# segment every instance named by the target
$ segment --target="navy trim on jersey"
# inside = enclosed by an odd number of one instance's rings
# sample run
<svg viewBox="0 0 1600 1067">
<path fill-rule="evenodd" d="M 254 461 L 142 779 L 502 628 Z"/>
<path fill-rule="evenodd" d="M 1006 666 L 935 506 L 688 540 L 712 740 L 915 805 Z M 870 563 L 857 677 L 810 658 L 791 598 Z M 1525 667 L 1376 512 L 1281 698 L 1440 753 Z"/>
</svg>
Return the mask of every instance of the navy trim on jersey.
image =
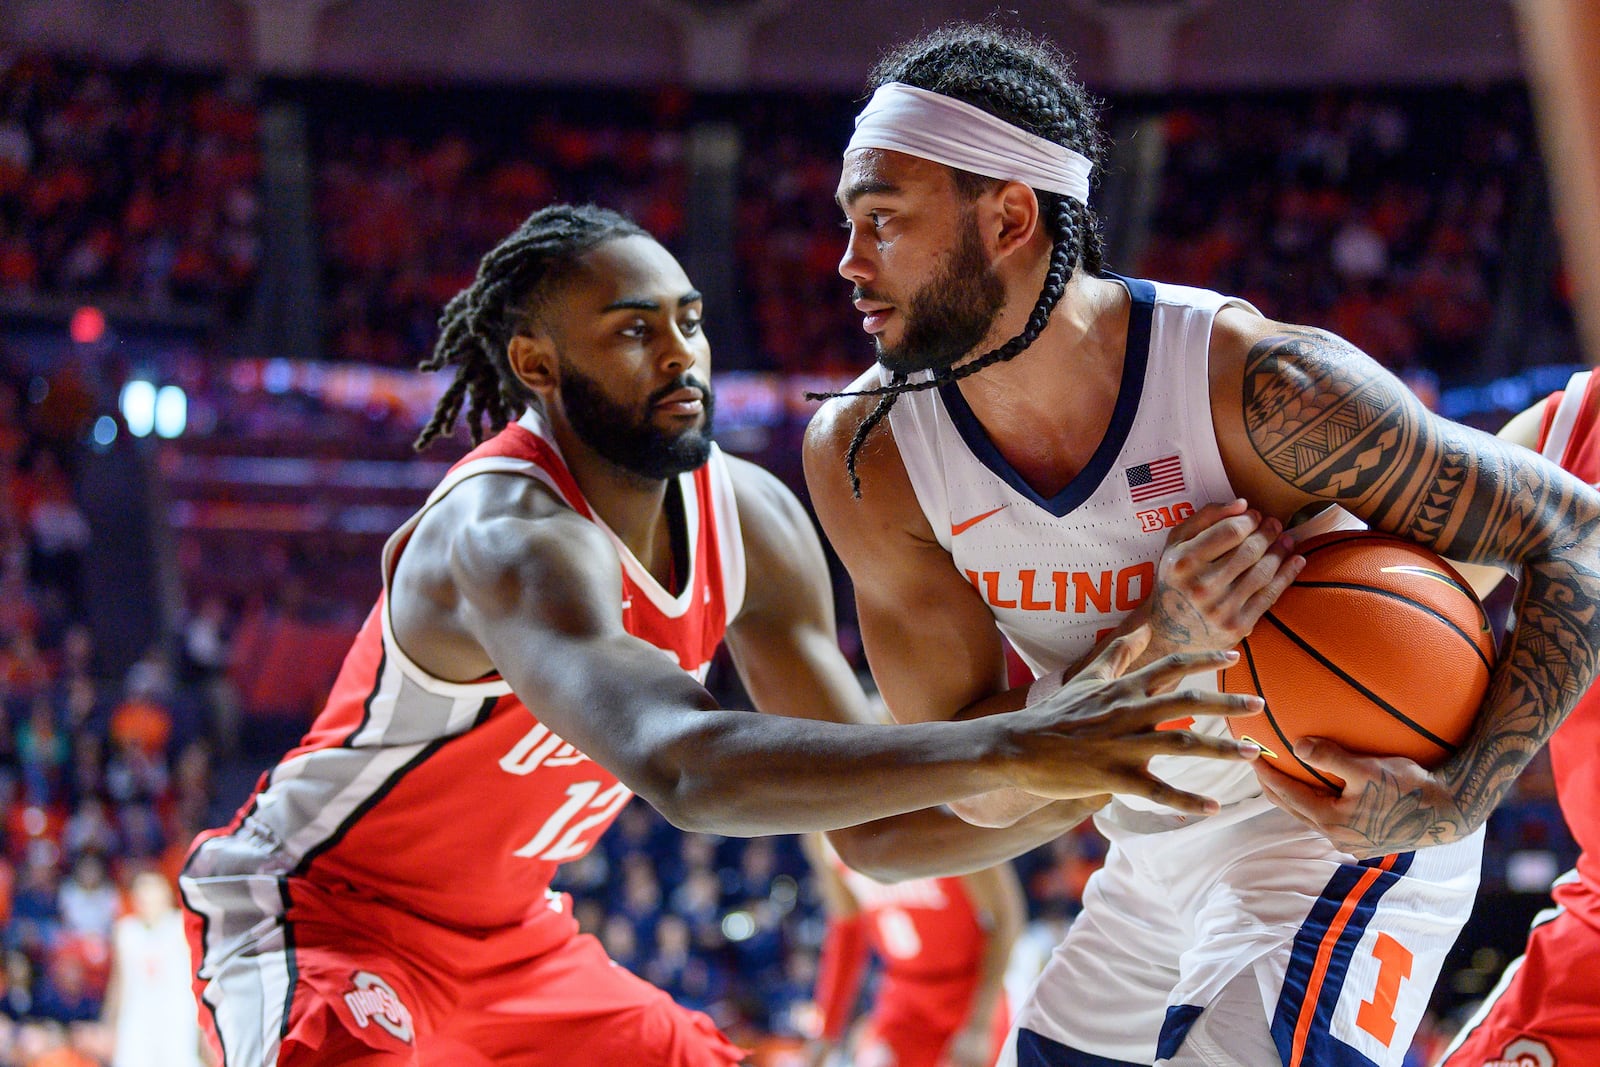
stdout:
<svg viewBox="0 0 1600 1067">
<path fill-rule="evenodd" d="M 1169 1059 L 1176 1055 L 1187 1035 L 1204 1010 L 1201 1005 L 1169 1005 L 1159 1037 L 1156 1056 L 1157 1060 Z"/>
<path fill-rule="evenodd" d="M 1364 891 L 1335 944 L 1314 1007 L 1305 1005 L 1305 998 L 1319 949 L 1350 893 L 1370 869 L 1380 866 L 1389 857 L 1377 857 L 1341 867 L 1331 878 L 1296 935 L 1271 1030 L 1283 1062 L 1289 1062 L 1302 1011 L 1313 1010 L 1314 1017 L 1306 1039 L 1303 1062 L 1334 1067 L 1378 1067 L 1374 1062 L 1331 1034 L 1332 1014 L 1339 1000 L 1354 952 L 1362 939 L 1382 897 L 1405 875 L 1414 860 L 1414 852 L 1395 855 L 1392 868 L 1382 873 Z"/>
<path fill-rule="evenodd" d="M 1048 499 L 1037 493 L 1000 453 L 965 400 L 956 381 L 944 384 L 938 391 L 953 424 L 974 456 L 986 467 L 1024 497 L 1059 519 L 1087 501 L 1103 482 L 1123 448 L 1134 423 L 1145 383 L 1156 291 L 1153 283 L 1106 273 L 1104 277 L 1121 283 L 1129 292 L 1132 303 L 1118 395 L 1106 434 L 1086 465 L 1065 487 Z"/>
<path fill-rule="evenodd" d="M 1105 1057 L 1077 1050 L 1027 1029 L 1019 1027 L 1017 1045 L 1017 1067 L 1147 1067 L 1147 1065 Z"/>
</svg>

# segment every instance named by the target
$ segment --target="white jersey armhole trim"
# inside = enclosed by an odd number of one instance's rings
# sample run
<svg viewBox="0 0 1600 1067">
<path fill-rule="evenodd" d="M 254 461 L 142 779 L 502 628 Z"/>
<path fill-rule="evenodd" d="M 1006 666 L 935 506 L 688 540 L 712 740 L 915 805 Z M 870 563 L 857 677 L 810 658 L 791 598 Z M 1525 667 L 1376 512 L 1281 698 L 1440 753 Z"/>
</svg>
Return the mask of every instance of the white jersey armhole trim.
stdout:
<svg viewBox="0 0 1600 1067">
<path fill-rule="evenodd" d="M 720 551 L 725 612 L 725 625 L 732 622 L 742 609 L 747 580 L 746 560 L 736 497 L 727 463 L 720 449 L 713 445 L 708 467 L 713 509 Z"/>
<path fill-rule="evenodd" d="M 1564 459 L 1572 434 L 1583 408 L 1591 371 L 1582 371 L 1575 374 L 1570 378 L 1553 420 L 1541 454 L 1546 458 L 1560 465 Z"/>
<path fill-rule="evenodd" d="M 430 509 L 440 502 L 449 491 L 468 478 L 483 474 L 508 473 L 535 478 L 564 500 L 558 489 L 534 463 L 512 457 L 487 457 L 463 465 L 450 472 L 429 495 L 424 505 L 386 541 L 381 557 L 383 596 L 380 615 L 385 656 L 394 662 L 405 677 L 429 693 L 455 698 L 474 696 L 484 698 L 504 696 L 512 692 L 510 685 L 502 679 L 479 682 L 453 682 L 438 678 L 417 665 L 404 651 L 395 636 L 390 615 L 392 599 L 391 580 L 398 551 Z"/>
<path fill-rule="evenodd" d="M 1207 336 L 1186 350 L 1203 354 L 1201 365 L 1187 373 L 1198 374 L 1199 381 L 1193 383 L 1187 402 L 1188 415 L 1195 440 L 1211 441 L 1215 469 L 1223 477 L 1223 484 L 1212 484 L 1207 476 L 1211 467 L 1206 464 L 1195 464 L 1195 473 L 1201 480 L 1200 488 L 1206 500 L 1231 499 L 1237 495 L 1227 477 L 1222 459 L 1220 443 L 1217 439 L 1210 392 L 1211 335 L 1214 330 L 1216 316 L 1226 308 L 1235 307 L 1259 316 L 1260 311 L 1247 301 L 1234 297 L 1215 295 L 1217 302 L 1203 321 Z M 1162 286 L 1158 285 L 1156 300 L 1158 307 L 1163 301 Z M 1191 303 L 1178 305 L 1195 309 L 1198 305 Z"/>
</svg>

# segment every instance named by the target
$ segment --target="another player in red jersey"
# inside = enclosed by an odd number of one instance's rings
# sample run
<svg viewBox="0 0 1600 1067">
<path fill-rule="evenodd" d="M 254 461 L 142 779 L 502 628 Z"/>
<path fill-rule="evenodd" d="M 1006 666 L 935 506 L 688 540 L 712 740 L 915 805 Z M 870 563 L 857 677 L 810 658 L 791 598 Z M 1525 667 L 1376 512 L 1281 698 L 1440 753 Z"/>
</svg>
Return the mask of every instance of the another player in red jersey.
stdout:
<svg viewBox="0 0 1600 1067">
<path fill-rule="evenodd" d="M 815 992 L 820 1031 L 810 1050 L 812 1064 L 821 1064 L 843 1041 L 852 1021 L 870 950 L 882 964 L 881 983 L 853 1061 L 862 1067 L 988 1067 L 995 1062 L 1009 1028 L 1010 1016 L 1003 981 L 1010 953 L 1024 923 L 1026 910 L 1021 885 L 1006 863 L 959 877 L 928 878 L 885 884 L 848 868 L 819 834 L 804 841 L 829 918 Z"/>
<path fill-rule="evenodd" d="M 1524 955 L 1511 963 L 1476 1015 L 1465 1026 L 1445 1054 L 1442 1067 L 1482 1067 L 1505 1064 L 1533 1067 L 1600 1063 L 1600 877 L 1600 687 L 1591 687 L 1548 742 L 1558 802 L 1581 851 L 1575 869 L 1557 881 L 1552 893 L 1556 906 L 1536 916 Z M 1590 483 L 1600 486 L 1600 375 L 1587 371 L 1574 375 L 1565 390 L 1551 395 L 1509 422 L 1499 436 L 1532 449 Z M 1486 596 L 1504 575 L 1490 568 L 1474 568 L 1469 574 L 1480 594 Z"/>
<path fill-rule="evenodd" d="M 718 451 L 709 437 L 712 402 L 700 296 L 671 255 L 628 219 L 594 207 L 540 210 L 484 258 L 474 283 L 447 306 L 430 369 L 457 368 L 418 447 L 451 430 L 464 407 L 476 440 L 486 421 L 497 433 L 458 464 L 383 550 L 383 590 L 310 733 L 270 772 L 232 824 L 198 839 L 181 879 L 204 1024 L 226 1067 L 325 1065 L 723 1065 L 743 1056 L 710 1022 L 608 961 L 595 939 L 579 935 L 566 898 L 548 889 L 557 865 L 585 854 L 635 791 L 683 828 L 739 835 L 810 831 L 903 816 L 863 831 L 865 857 L 893 860 L 898 829 L 920 847 L 894 862 L 986 866 L 1062 831 L 1111 789 L 1171 797 L 1145 764 L 1164 751 L 1240 758 L 1248 747 L 1151 729 L 1173 716 L 1257 708 L 1243 699 L 1162 695 L 1188 673 L 1228 662 L 1220 653 L 1178 657 L 1123 675 L 1145 644 L 1140 635 L 1112 649 L 1076 684 L 1017 713 L 914 728 L 866 725 L 864 697 L 837 646 L 827 570 L 813 526 L 793 495 L 768 473 Z M 1064 799 L 1029 825 L 987 835 L 962 832 L 934 805 L 1009 784 Z M 724 640 L 761 715 L 721 709 L 699 682 Z"/>
</svg>

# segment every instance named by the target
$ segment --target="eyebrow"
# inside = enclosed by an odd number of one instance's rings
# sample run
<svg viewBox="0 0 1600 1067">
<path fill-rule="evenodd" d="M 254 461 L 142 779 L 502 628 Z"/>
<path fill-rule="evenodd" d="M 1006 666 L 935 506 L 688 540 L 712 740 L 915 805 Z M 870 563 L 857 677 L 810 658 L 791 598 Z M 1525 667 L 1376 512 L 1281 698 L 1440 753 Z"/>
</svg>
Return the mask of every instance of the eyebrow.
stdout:
<svg viewBox="0 0 1600 1067">
<path fill-rule="evenodd" d="M 607 305 L 600 310 L 603 313 L 619 310 L 661 311 L 661 306 L 659 302 L 645 298 L 623 298 Z M 703 294 L 697 290 L 691 290 L 678 299 L 677 306 L 681 308 L 703 300 Z"/>
<path fill-rule="evenodd" d="M 882 179 L 868 178 L 853 183 L 841 194 L 836 195 L 835 200 L 842 209 L 852 205 L 863 196 L 875 194 L 899 194 L 902 190 L 898 185 Z"/>
</svg>

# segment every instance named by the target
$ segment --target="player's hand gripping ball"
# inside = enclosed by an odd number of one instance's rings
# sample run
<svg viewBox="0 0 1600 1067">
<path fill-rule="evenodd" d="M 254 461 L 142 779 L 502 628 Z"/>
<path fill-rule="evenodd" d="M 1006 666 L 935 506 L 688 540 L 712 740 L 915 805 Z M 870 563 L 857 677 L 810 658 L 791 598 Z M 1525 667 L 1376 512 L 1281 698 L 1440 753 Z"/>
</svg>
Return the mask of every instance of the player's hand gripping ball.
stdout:
<svg viewBox="0 0 1600 1067">
<path fill-rule="evenodd" d="M 1260 694 L 1267 706 L 1261 715 L 1229 717 L 1228 725 L 1236 738 L 1256 741 L 1273 767 L 1309 784 L 1339 792 L 1345 783 L 1298 760 L 1291 747 L 1300 736 L 1323 736 L 1357 753 L 1379 756 L 1402 755 L 1430 769 L 1449 757 L 1470 732 L 1486 691 L 1495 653 L 1493 635 L 1482 605 L 1464 579 L 1444 560 L 1427 549 L 1391 535 L 1366 531 L 1338 531 L 1309 539 L 1297 549 L 1307 560 L 1304 570 L 1240 644 L 1240 661 L 1221 675 L 1225 692 Z"/>
</svg>

